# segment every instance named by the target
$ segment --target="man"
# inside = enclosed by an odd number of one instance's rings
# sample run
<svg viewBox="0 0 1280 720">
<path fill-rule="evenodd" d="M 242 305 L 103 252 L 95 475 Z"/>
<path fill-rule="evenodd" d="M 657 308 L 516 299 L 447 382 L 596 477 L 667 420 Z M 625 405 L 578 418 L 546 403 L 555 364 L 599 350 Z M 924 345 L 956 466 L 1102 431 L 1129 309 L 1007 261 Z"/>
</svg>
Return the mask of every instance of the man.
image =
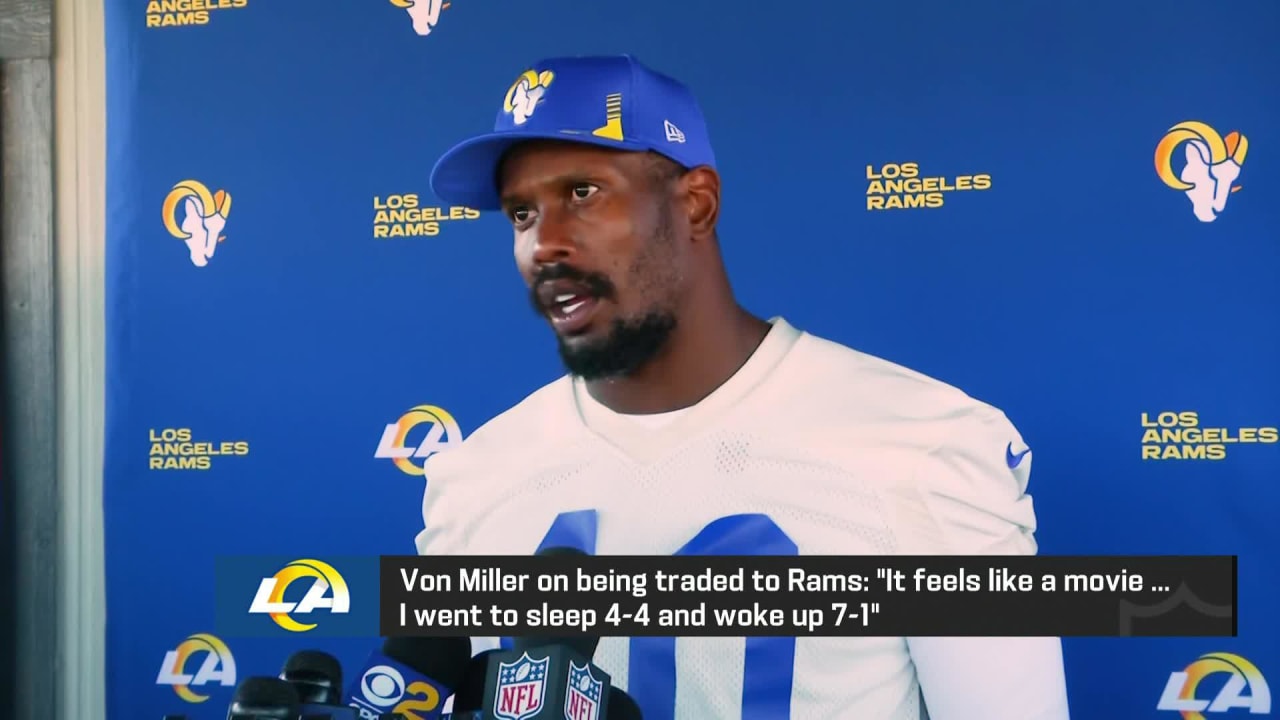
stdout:
<svg viewBox="0 0 1280 720">
<path fill-rule="evenodd" d="M 504 212 L 514 227 L 514 254 L 537 313 L 551 323 L 567 373 L 477 430 L 461 446 L 429 459 L 420 554 L 531 554 L 541 547 L 571 545 L 596 554 L 1034 554 L 1034 512 L 1026 488 L 1031 458 L 1018 433 L 1001 412 L 933 379 L 801 331 L 781 318 L 758 319 L 737 304 L 718 249 L 720 183 L 703 116 L 689 89 L 625 56 L 547 59 L 520 75 L 503 98 L 494 132 L 462 143 L 442 157 L 432 172 L 432 190 L 448 203 Z M 1063 720 L 1068 715 L 1058 639 L 880 638 L 759 638 L 603 639 L 595 661 L 640 703 L 646 720 L 737 718 L 763 720 L 905 719 L 923 717 L 921 695 L 933 720 Z"/>
</svg>

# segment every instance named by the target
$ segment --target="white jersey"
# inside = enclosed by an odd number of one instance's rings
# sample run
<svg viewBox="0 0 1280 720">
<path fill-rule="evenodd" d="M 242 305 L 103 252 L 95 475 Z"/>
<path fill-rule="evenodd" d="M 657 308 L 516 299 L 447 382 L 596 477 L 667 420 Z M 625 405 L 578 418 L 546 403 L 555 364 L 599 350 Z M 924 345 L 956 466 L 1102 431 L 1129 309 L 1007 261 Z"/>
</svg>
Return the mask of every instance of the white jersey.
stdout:
<svg viewBox="0 0 1280 720">
<path fill-rule="evenodd" d="M 780 537 L 803 555 L 1035 554 L 1035 515 L 1027 489 L 1031 452 L 1003 413 L 937 380 L 798 330 L 776 317 L 764 342 L 734 376 L 695 407 L 662 416 L 620 416 L 591 399 L 582 384 L 566 377 L 552 382 L 479 429 L 461 445 L 428 459 L 423 528 L 417 539 L 419 554 L 532 555 L 551 532 L 575 535 L 601 555 L 671 555 L 687 549 L 704 554 L 774 554 Z M 917 720 L 1064 720 L 1067 716 L 1059 643 L 1056 639 L 868 638 L 679 638 L 674 644 L 623 638 L 602 638 L 594 661 L 646 708 L 645 720 Z M 477 652 L 497 642 L 477 640 Z"/>
</svg>

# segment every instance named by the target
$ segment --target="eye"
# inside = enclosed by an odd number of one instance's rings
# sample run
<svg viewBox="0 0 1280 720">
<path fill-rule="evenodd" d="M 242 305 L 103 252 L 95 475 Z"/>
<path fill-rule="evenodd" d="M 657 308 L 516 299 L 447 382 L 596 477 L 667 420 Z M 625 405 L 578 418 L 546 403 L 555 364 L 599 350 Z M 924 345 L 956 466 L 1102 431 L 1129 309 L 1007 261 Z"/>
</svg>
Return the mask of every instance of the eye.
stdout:
<svg viewBox="0 0 1280 720">
<path fill-rule="evenodd" d="M 535 214 L 533 210 L 526 206 L 514 206 L 509 210 L 508 214 L 511 221 L 517 225 L 522 225 L 526 224 L 534 218 Z"/>
<path fill-rule="evenodd" d="M 599 188 L 593 184 L 587 183 L 578 183 L 573 186 L 571 191 L 575 200 L 584 200 L 589 198 L 597 192 Z"/>
</svg>

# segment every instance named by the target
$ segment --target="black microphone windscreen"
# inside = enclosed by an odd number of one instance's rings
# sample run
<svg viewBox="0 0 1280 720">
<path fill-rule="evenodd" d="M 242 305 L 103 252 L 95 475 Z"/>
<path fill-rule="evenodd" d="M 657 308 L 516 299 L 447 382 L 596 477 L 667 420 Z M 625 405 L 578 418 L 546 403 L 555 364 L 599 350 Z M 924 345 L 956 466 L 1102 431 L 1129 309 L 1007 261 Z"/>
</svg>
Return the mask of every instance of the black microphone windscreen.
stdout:
<svg viewBox="0 0 1280 720">
<path fill-rule="evenodd" d="M 430 678 L 452 690 L 459 686 L 467 669 L 468 661 L 471 656 L 471 640 L 467 637 L 391 637 L 386 639 L 382 647 L 382 654 Z"/>
<path fill-rule="evenodd" d="M 293 654 L 287 659 L 279 677 L 291 683 L 299 695 L 300 701 L 305 704 L 334 705 L 342 705 L 343 676 L 340 662 L 330 654 L 316 650 L 303 650 Z"/>
<path fill-rule="evenodd" d="M 457 715 L 464 712 L 477 711 L 483 707 L 485 686 L 490 657 L 500 650 L 494 649 L 484 651 L 472 657 L 466 668 L 462 681 L 455 689 L 455 693 L 453 701 L 453 714 Z"/>
<path fill-rule="evenodd" d="M 537 556 L 544 557 L 590 557 L 586 553 L 579 549 L 571 547 L 549 547 L 543 549 L 536 553 Z"/>
<path fill-rule="evenodd" d="M 588 660 L 592 659 L 600 641 L 600 636 L 570 636 L 566 637 L 550 636 L 526 636 L 513 638 L 513 649 L 522 651 L 528 649 L 550 645 L 562 645 L 570 648 Z M 539 557 L 588 557 L 587 553 L 576 548 L 566 547 L 548 547 L 535 554 Z"/>
<path fill-rule="evenodd" d="M 256 719 L 278 718 L 285 720 L 293 720 L 299 713 L 300 699 L 295 689 L 290 683 L 275 677 L 256 676 L 247 678 L 236 687 L 227 716 L 228 720 L 238 720 L 242 718 L 252 718 Z"/>
<path fill-rule="evenodd" d="M 607 706 L 608 708 L 607 717 L 600 720 L 644 720 L 637 702 L 626 693 L 619 688 L 610 685 L 608 696 Z"/>
</svg>

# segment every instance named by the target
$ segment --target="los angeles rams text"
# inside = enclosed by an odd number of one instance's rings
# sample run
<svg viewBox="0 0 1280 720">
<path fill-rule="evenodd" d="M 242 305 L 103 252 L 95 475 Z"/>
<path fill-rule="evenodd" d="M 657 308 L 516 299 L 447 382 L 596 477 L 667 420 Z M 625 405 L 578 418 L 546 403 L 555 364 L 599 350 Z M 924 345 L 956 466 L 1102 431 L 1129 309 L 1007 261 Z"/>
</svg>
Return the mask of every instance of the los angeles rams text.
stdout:
<svg viewBox="0 0 1280 720">
<path fill-rule="evenodd" d="M 178 27 L 209 24 L 211 17 L 210 12 L 221 10 L 241 9 L 247 6 L 249 0 L 150 0 L 146 10 L 146 28 L 159 28 Z"/>
<path fill-rule="evenodd" d="M 963 175 L 951 177 L 937 176 L 921 177 L 918 162 L 884 164 L 878 169 L 871 165 L 866 166 L 867 191 L 867 210 L 915 209 L 943 207 L 946 193 L 961 191 L 979 191 L 991 189 L 992 181 L 990 174 Z"/>
<path fill-rule="evenodd" d="M 432 237 L 439 234 L 442 222 L 478 219 L 480 215 L 479 211 L 459 206 L 445 208 L 421 206 L 418 193 L 388 195 L 386 198 L 375 196 L 372 201 L 375 214 L 373 225 L 373 237 L 377 239 L 408 237 Z"/>
<path fill-rule="evenodd" d="M 191 428 L 165 428 L 158 431 L 154 429 L 149 430 L 150 449 L 149 456 L 149 470 L 207 470 L 211 468 L 213 458 L 224 456 L 245 456 L 249 454 L 249 445 L 248 441 L 194 442 Z"/>
<path fill-rule="evenodd" d="M 1142 440 L 1142 456 L 1144 460 L 1222 460 L 1226 458 L 1228 445 L 1239 444 L 1274 444 L 1280 441 L 1280 427 L 1202 427 L 1197 412 L 1191 411 L 1176 412 L 1167 411 L 1153 414 L 1145 413 L 1141 414 Z"/>
</svg>

